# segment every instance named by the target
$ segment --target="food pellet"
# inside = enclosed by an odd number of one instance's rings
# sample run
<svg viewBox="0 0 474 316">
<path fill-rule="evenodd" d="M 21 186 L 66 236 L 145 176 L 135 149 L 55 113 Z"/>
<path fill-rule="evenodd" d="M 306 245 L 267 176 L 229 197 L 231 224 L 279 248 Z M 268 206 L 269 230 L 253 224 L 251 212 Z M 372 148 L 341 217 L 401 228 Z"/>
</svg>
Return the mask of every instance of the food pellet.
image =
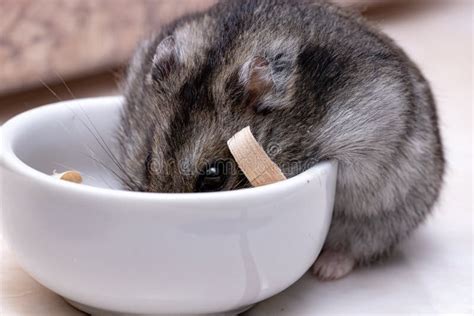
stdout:
<svg viewBox="0 0 474 316">
<path fill-rule="evenodd" d="M 252 186 L 260 186 L 284 180 L 286 179 L 280 168 L 275 164 L 265 152 L 261 145 L 257 141 L 252 134 L 249 125 L 229 139 L 227 143 L 230 151 L 237 163 L 239 167 L 248 179 Z"/>
<path fill-rule="evenodd" d="M 78 171 L 70 170 L 72 171 L 67 171 L 60 173 L 53 172 L 53 177 L 57 178 L 58 179 L 75 183 L 82 183 L 83 180 L 81 175 Z"/>
</svg>

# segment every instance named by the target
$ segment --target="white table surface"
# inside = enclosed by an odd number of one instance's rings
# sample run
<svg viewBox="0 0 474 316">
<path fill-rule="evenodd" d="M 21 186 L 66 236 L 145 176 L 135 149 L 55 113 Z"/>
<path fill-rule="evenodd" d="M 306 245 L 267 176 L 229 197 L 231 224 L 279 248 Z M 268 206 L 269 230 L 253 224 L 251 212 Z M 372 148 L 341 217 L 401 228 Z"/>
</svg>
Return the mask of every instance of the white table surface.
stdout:
<svg viewBox="0 0 474 316">
<path fill-rule="evenodd" d="M 448 164 L 445 184 L 442 195 L 433 215 L 412 237 L 401 244 L 394 256 L 384 263 L 368 268 L 360 269 L 343 279 L 331 282 L 319 282 L 310 275 L 306 275 L 287 290 L 259 304 L 245 314 L 250 316 L 283 315 L 335 315 L 428 314 L 473 314 L 472 271 L 473 210 L 472 173 L 472 92 L 473 12 L 472 1 L 432 1 L 431 5 L 419 10 L 409 10 L 378 19 L 380 26 L 398 42 L 420 66 L 432 85 L 438 104 L 444 142 Z M 84 315 L 65 303 L 61 298 L 37 283 L 18 266 L 13 255 L 3 241 L 0 241 L 0 315 Z"/>
</svg>

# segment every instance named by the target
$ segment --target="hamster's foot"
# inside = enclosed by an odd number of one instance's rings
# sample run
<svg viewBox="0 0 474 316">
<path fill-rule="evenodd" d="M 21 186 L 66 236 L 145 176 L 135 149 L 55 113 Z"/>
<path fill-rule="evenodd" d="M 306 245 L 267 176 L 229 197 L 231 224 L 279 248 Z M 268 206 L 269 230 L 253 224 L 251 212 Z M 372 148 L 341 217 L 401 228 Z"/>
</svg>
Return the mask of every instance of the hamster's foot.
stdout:
<svg viewBox="0 0 474 316">
<path fill-rule="evenodd" d="M 323 251 L 314 264 L 312 270 L 312 272 L 318 279 L 326 281 L 331 280 L 335 280 L 343 277 L 350 273 L 353 269 L 355 264 L 355 260 L 351 255 L 341 252 L 330 250 L 323 250 Z"/>
</svg>

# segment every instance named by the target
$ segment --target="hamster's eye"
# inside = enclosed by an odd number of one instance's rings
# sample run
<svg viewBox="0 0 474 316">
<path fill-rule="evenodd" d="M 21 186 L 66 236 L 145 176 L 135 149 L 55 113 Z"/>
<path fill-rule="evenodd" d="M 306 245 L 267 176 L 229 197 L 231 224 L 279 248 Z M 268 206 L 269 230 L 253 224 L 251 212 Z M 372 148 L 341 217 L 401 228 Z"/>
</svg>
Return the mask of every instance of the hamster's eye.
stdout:
<svg viewBox="0 0 474 316">
<path fill-rule="evenodd" d="M 207 165 L 203 171 L 199 176 L 197 180 L 196 187 L 196 191 L 201 192 L 207 192 L 218 191 L 222 189 L 226 183 L 229 175 L 229 162 L 220 160 Z"/>
</svg>

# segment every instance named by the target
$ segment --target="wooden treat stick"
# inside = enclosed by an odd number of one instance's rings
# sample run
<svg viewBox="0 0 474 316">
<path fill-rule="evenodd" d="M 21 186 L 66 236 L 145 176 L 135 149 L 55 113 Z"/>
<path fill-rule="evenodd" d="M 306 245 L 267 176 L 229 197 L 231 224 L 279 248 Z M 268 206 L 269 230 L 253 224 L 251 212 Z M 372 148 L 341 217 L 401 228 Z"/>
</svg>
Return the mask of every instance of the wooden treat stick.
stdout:
<svg viewBox="0 0 474 316">
<path fill-rule="evenodd" d="M 82 178 L 81 174 L 77 171 L 71 170 L 73 171 L 68 171 L 61 173 L 55 173 L 57 172 L 53 171 L 53 177 L 57 178 L 58 179 L 80 184 L 83 181 Z"/>
<path fill-rule="evenodd" d="M 260 186 L 280 181 L 286 179 L 280 168 L 273 162 L 258 143 L 251 132 L 250 128 L 248 125 L 229 139 L 227 143 L 231 153 L 236 161 L 238 165 L 248 179 L 252 186 Z"/>
</svg>

